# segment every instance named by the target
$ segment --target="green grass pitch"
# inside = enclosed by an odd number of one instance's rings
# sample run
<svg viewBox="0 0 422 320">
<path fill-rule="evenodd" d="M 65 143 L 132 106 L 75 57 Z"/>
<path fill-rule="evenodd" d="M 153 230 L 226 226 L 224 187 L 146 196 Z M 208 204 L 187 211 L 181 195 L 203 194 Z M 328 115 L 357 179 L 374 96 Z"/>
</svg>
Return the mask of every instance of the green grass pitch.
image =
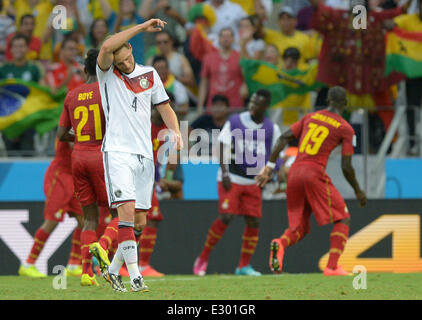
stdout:
<svg viewBox="0 0 422 320">
<path fill-rule="evenodd" d="M 354 276 L 346 277 L 325 277 L 321 274 L 295 274 L 267 275 L 259 277 L 249 277 L 229 275 L 209 275 L 202 277 L 183 275 L 172 275 L 161 278 L 146 278 L 146 282 L 150 289 L 149 293 L 114 293 L 109 285 L 102 278 L 98 278 L 99 287 L 80 287 L 79 278 L 68 277 L 66 281 L 67 289 L 63 290 L 57 290 L 53 288 L 54 275 L 44 279 L 33 279 L 15 276 L 0 276 L 0 300 L 12 299 L 17 300 L 62 300 L 124 300 L 128 299 L 155 300 L 276 300 L 293 299 L 297 300 L 320 299 L 328 300 L 351 299 L 365 300 L 370 299 L 411 299 L 422 300 L 422 273 L 402 274 L 373 273 L 367 275 L 367 289 L 357 290 L 353 288 L 353 282 Z M 124 278 L 125 285 L 129 288 L 129 278 Z"/>
</svg>

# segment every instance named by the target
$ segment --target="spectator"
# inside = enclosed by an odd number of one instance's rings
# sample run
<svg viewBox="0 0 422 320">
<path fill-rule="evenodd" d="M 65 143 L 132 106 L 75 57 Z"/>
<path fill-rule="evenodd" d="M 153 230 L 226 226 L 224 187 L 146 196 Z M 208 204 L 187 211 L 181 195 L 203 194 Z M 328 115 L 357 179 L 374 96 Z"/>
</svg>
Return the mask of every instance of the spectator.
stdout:
<svg viewBox="0 0 422 320">
<path fill-rule="evenodd" d="M 278 67 L 281 65 L 280 54 L 278 50 L 277 46 L 270 44 L 266 46 L 263 56 L 263 61 L 270 63 Z"/>
<path fill-rule="evenodd" d="M 241 6 L 228 0 L 208 0 L 207 3 L 213 7 L 216 13 L 217 19 L 215 23 L 212 27 L 210 31 L 209 37 L 216 47 L 219 45 L 219 35 L 221 31 L 226 28 L 232 28 L 234 33 L 234 43 L 235 49 L 240 49 L 238 42 L 238 27 L 241 19 L 247 15 Z"/>
<path fill-rule="evenodd" d="M 67 19 L 66 20 L 66 28 L 56 28 L 52 25 L 60 12 L 52 12 L 49 18 L 47 28 L 43 36 L 43 42 L 48 43 L 52 37 L 53 41 L 52 43 L 53 47 L 58 43 L 63 42 L 64 38 L 68 35 L 72 33 L 77 39 L 75 40 L 79 43 L 85 36 L 86 31 L 84 26 L 80 19 L 78 10 L 76 5 L 76 1 L 72 0 L 57 0 L 57 5 L 65 6 Z"/>
<path fill-rule="evenodd" d="M 10 52 L 12 56 L 12 61 L 4 64 L 0 69 L 0 79 L 21 79 L 27 81 L 39 82 L 42 77 L 42 73 L 39 66 L 32 62 L 29 62 L 27 58 L 30 43 L 28 38 L 24 35 L 19 33 L 14 35 L 10 42 Z"/>
<path fill-rule="evenodd" d="M 24 15 L 33 15 L 35 18 L 35 24 L 33 34 L 36 38 L 37 37 L 42 40 L 42 46 L 40 54 L 40 59 L 45 60 L 50 60 L 52 56 L 52 39 L 50 39 L 46 42 L 43 42 L 43 38 L 45 31 L 48 26 L 49 19 L 54 5 L 54 1 L 36 0 L 15 0 L 14 3 L 15 18 L 16 22 L 20 21 Z"/>
<path fill-rule="evenodd" d="M 385 35 L 384 22 L 399 15 L 408 8 L 399 7 L 395 9 L 385 10 L 372 10 L 370 6 L 367 6 L 368 14 L 368 25 L 366 30 L 355 30 L 350 22 L 354 15 L 352 11 L 355 4 L 361 4 L 367 5 L 368 1 L 354 1 L 348 11 L 329 7 L 319 0 L 310 0 L 315 8 L 312 24 L 313 28 L 320 32 L 324 38 L 319 58 L 319 64 L 317 80 L 329 86 L 341 85 L 351 94 L 361 98 L 368 94 L 372 98 L 371 103 L 377 107 L 390 107 L 388 110 L 378 108 L 378 112 L 369 113 L 370 131 L 370 144 L 373 152 L 377 151 L 383 137 L 376 134 L 380 129 L 375 125 L 382 120 L 381 130 L 387 131 L 394 114 L 390 92 L 390 86 L 397 78 L 385 78 Z M 354 106 L 363 107 L 363 104 Z"/>
<path fill-rule="evenodd" d="M 202 115 L 198 118 L 190 125 L 191 129 L 204 129 L 210 133 L 214 129 L 219 129 L 221 130 L 226 121 L 229 114 L 229 106 L 230 108 L 229 100 L 226 96 L 222 95 L 216 95 L 212 97 L 212 105 L 210 109 L 210 114 L 206 114 Z"/>
<path fill-rule="evenodd" d="M 16 34 L 10 41 L 11 52 L 12 56 L 12 61 L 6 63 L 0 67 L 0 80 L 7 79 L 19 79 L 27 81 L 40 82 L 42 75 L 40 68 L 34 63 L 27 60 L 27 54 L 29 50 L 29 39 L 25 36 L 21 34 Z M 20 156 L 31 156 L 34 149 L 34 139 L 35 129 L 28 129 L 21 134 L 20 136 L 13 139 L 9 139 L 4 136 L 3 138 L 6 148 L 9 152 L 12 156 L 14 152 L 18 151 Z"/>
<path fill-rule="evenodd" d="M 241 92 L 245 86 L 244 85 L 243 77 L 241 68 L 239 64 L 240 54 L 232 49 L 234 38 L 234 31 L 230 28 L 225 28 L 220 31 L 219 40 L 220 50 L 208 53 L 203 60 L 199 90 L 198 107 L 198 113 L 202 114 L 204 106 L 211 106 L 212 96 L 219 94 L 226 95 L 229 99 L 231 108 L 236 109 L 244 108 L 244 103 Z"/>
<path fill-rule="evenodd" d="M 285 6 L 280 9 L 278 17 L 278 23 L 280 31 L 273 30 L 266 28 L 264 30 L 264 39 L 266 43 L 276 45 L 280 54 L 290 47 L 297 47 L 301 55 L 300 67 L 305 67 L 308 60 L 316 58 L 318 54 L 312 46 L 310 37 L 300 31 L 296 30 L 297 20 L 296 16 L 292 8 Z"/>
<path fill-rule="evenodd" d="M 149 17 L 149 12 L 151 4 L 151 0 L 144 0 L 137 10 L 135 0 L 121 0 L 120 3 L 119 12 L 117 13 L 114 11 L 107 0 L 100 0 L 102 10 L 111 34 L 112 33 L 117 33 L 123 30 L 131 27 L 135 25 L 144 23 Z M 133 48 L 137 49 L 132 51 L 137 64 L 144 64 L 145 45 L 144 40 L 144 33 L 140 33 L 129 41 Z"/>
<path fill-rule="evenodd" d="M 170 71 L 176 78 L 179 81 L 185 86 L 191 88 L 195 88 L 196 85 L 192 69 L 189 62 L 186 57 L 182 54 L 176 51 L 174 47 L 174 42 L 169 32 L 165 31 L 157 32 L 155 39 L 155 43 L 158 49 L 159 53 L 167 59 Z M 150 58 L 147 64 L 151 66 L 152 59 L 154 58 Z"/>
<path fill-rule="evenodd" d="M 308 6 L 310 6 L 310 4 L 309 0 L 283 0 L 283 6 L 291 7 L 296 17 L 300 10 Z"/>
<path fill-rule="evenodd" d="M 35 18 L 32 14 L 28 14 L 21 17 L 19 26 L 18 33 L 25 35 L 29 40 L 29 48 L 27 58 L 30 60 L 39 60 L 40 56 L 42 44 L 41 39 L 33 35 L 34 30 L 35 26 Z M 11 61 L 13 58 L 11 51 L 11 40 L 16 33 L 11 33 L 7 38 L 6 60 Z"/>
<path fill-rule="evenodd" d="M 105 19 L 101 18 L 98 18 L 93 21 L 90 27 L 90 30 L 87 37 L 85 42 L 86 46 L 86 50 L 88 50 L 92 48 L 96 48 L 99 49 L 102 43 L 105 39 L 107 36 L 109 32 L 107 24 Z"/>
<path fill-rule="evenodd" d="M 188 93 L 186 88 L 181 82 L 177 80 L 173 73 L 169 69 L 169 65 L 167 60 L 165 56 L 155 56 L 152 62 L 152 65 L 156 70 L 160 77 L 160 78 L 164 85 L 166 90 L 174 95 L 174 108 L 176 112 L 182 118 L 188 113 L 189 107 L 188 101 L 189 103 Z"/>
<path fill-rule="evenodd" d="M 76 60 L 78 53 L 78 43 L 74 39 L 70 38 L 66 38 L 62 43 L 61 47 L 60 56 L 60 61 L 54 64 L 51 69 L 47 74 L 45 80 L 45 84 L 50 87 L 53 92 L 55 92 L 65 87 L 69 91 L 84 83 L 84 75 L 83 67 Z"/>
<path fill-rule="evenodd" d="M 63 38 L 66 39 L 70 39 L 74 40 L 77 44 L 77 54 L 76 61 L 82 64 L 84 59 L 85 47 L 80 36 L 77 32 L 70 32 Z M 59 62 L 60 60 L 60 55 L 62 44 L 63 41 L 59 42 L 54 46 L 52 61 L 55 62 Z"/>
<path fill-rule="evenodd" d="M 15 31 L 15 25 L 13 19 L 11 19 L 8 15 L 4 14 L 1 13 L 3 9 L 3 0 L 0 0 L 0 59 L 0 64 L 4 62 L 5 60 L 5 54 L 7 46 L 7 42 L 6 41 L 7 37 Z"/>
<path fill-rule="evenodd" d="M 301 113 L 307 113 L 311 108 L 311 98 L 310 93 L 306 93 L 308 94 L 298 95 L 292 94 L 286 99 L 277 105 L 277 108 L 281 108 L 282 112 L 282 117 L 281 121 L 275 121 L 276 119 L 272 120 L 279 125 L 281 129 L 289 127 L 294 123 L 298 121 L 300 117 Z M 300 53 L 298 49 L 294 47 L 288 47 L 284 52 L 282 58 L 283 62 L 283 66 L 282 70 L 287 72 L 297 70 L 299 65 L 300 57 Z"/>
<path fill-rule="evenodd" d="M 265 43 L 258 33 L 258 21 L 257 17 L 249 16 L 240 20 L 239 31 L 239 39 L 241 50 L 241 58 L 261 60 L 265 49 Z"/>
<path fill-rule="evenodd" d="M 422 78 L 416 78 L 412 79 L 406 79 L 406 89 L 407 107 L 408 105 L 407 114 L 407 120 L 409 136 L 414 137 L 416 133 L 415 126 L 416 115 L 415 111 L 415 107 L 422 107 Z M 411 32 L 422 32 L 422 1 L 419 0 L 419 13 L 401 15 L 395 18 L 394 22 L 396 26 L 403 30 Z M 410 138 L 410 149 L 408 153 L 411 155 L 416 155 L 415 140 Z"/>
</svg>

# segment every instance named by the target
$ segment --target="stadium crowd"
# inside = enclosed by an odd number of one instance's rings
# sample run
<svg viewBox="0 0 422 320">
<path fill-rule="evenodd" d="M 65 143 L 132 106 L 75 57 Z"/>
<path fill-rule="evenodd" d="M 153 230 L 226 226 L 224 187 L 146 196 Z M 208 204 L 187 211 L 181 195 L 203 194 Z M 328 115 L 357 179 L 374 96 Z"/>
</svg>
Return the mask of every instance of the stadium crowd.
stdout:
<svg viewBox="0 0 422 320">
<path fill-rule="evenodd" d="M 421 106 L 422 78 L 405 79 L 404 75 L 395 73 L 385 76 L 386 60 L 385 33 L 397 26 L 406 31 L 422 32 L 422 8 L 419 0 L 411 0 L 400 8 L 400 0 L 374 0 L 366 1 L 344 0 L 210 0 L 206 1 L 192 0 L 181 1 L 155 0 L 0 0 L 0 81 L 12 78 L 35 82 L 49 88 L 53 94 L 62 89 L 71 90 L 84 82 L 82 62 L 89 48 L 99 48 L 107 36 L 154 17 L 162 18 L 168 22 L 166 29 L 156 34 L 140 34 L 131 40 L 136 62 L 140 64 L 153 65 L 158 72 L 167 90 L 175 95 L 174 106 L 180 120 L 187 120 L 192 128 L 221 129 L 229 114 L 244 109 L 257 85 L 273 92 L 284 91 L 283 95 L 273 94 L 270 113 L 273 120 L 284 130 L 306 113 L 326 107 L 326 95 L 329 87 L 340 85 L 347 88 L 351 112 L 357 108 L 367 108 L 369 112 L 370 147 L 375 153 L 392 121 L 399 80 L 406 80 L 407 105 Z M 40 140 L 33 128 L 16 138 L 10 139 L 3 135 L 4 147 L 10 155 L 34 155 L 34 142 Z M 369 25 L 367 29 L 350 32 L 353 6 L 367 3 Z M 414 108 L 408 107 L 409 136 L 415 136 Z M 66 25 L 55 26 L 60 13 L 58 5 L 66 7 Z M 411 141 L 409 152 L 413 151 L 415 143 Z"/>
</svg>

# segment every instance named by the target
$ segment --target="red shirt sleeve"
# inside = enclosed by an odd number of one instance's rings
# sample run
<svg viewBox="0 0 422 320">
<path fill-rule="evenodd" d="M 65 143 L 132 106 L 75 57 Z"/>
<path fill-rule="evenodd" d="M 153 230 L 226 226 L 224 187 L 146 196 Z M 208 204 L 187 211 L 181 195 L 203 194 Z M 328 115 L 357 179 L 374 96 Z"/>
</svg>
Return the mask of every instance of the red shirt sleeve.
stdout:
<svg viewBox="0 0 422 320">
<path fill-rule="evenodd" d="M 201 71 L 201 77 L 208 78 L 209 78 L 210 74 L 210 66 L 209 68 L 210 62 L 209 64 L 210 58 L 210 54 L 207 54 L 204 58 Z"/>
<path fill-rule="evenodd" d="M 70 99 L 68 94 L 65 100 L 61 116 L 59 122 L 59 126 L 67 128 L 73 127 L 72 126 L 69 113 L 69 108 L 68 106 Z"/>
<path fill-rule="evenodd" d="M 342 155 L 345 156 L 350 156 L 354 154 L 354 150 L 355 142 L 356 138 L 354 130 L 349 126 L 345 131 L 342 142 Z"/>
<path fill-rule="evenodd" d="M 295 137 L 299 139 L 302 133 L 303 125 L 304 121 L 306 117 L 306 116 L 299 121 L 293 124 L 290 128 Z"/>
</svg>

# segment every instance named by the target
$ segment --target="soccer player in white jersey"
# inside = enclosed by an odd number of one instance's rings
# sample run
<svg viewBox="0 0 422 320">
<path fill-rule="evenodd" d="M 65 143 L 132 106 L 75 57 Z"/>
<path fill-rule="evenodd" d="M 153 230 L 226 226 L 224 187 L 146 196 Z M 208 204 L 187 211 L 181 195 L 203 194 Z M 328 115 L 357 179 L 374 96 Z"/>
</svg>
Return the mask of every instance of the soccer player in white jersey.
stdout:
<svg viewBox="0 0 422 320">
<path fill-rule="evenodd" d="M 120 267 L 125 262 L 130 275 L 132 291 L 148 291 L 138 268 L 137 244 L 143 228 L 146 224 L 146 214 L 151 207 L 151 203 L 154 179 L 154 167 L 151 137 L 151 105 L 158 110 L 171 133 L 171 138 L 178 150 L 182 149 L 182 144 L 177 116 L 169 104 L 169 100 L 159 76 L 153 67 L 136 64 L 132 51 L 138 48 L 132 48 L 128 42 L 131 38 L 142 32 L 154 32 L 161 31 L 167 23 L 159 19 L 152 19 L 111 36 L 105 41 L 101 47 L 97 62 L 97 73 L 104 112 L 106 120 L 106 131 L 102 147 L 106 183 L 110 206 L 117 209 L 119 218 L 118 241 L 118 249 L 110 265 L 105 270 L 103 275 L 110 283 L 115 291 L 126 291 L 119 274 Z M 105 258 L 105 251 L 101 253 L 101 247 L 97 246 L 92 252 L 99 259 Z"/>
</svg>

